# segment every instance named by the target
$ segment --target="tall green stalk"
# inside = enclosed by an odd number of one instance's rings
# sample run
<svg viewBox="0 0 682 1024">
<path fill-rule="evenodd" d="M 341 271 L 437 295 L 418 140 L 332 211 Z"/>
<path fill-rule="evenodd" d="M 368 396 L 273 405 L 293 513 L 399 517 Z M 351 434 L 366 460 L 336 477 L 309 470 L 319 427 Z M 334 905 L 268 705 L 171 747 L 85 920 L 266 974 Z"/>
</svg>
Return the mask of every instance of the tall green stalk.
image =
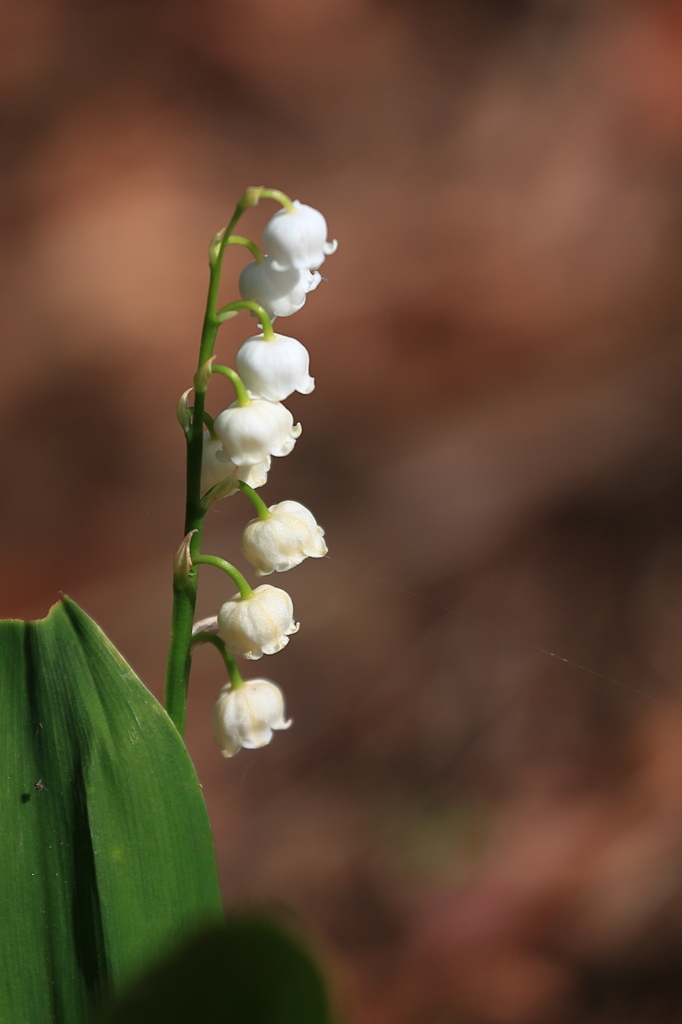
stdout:
<svg viewBox="0 0 682 1024">
<path fill-rule="evenodd" d="M 185 728 L 187 692 L 191 662 L 191 643 L 198 584 L 197 574 L 175 570 L 173 581 L 173 602 L 170 642 L 166 678 L 165 708 L 182 736 Z M 190 558 L 200 555 L 205 511 L 201 503 L 201 480 L 205 402 L 207 383 L 198 382 L 190 425 L 187 434 L 186 473 L 185 536 L 193 530 L 189 550 Z M 199 349 L 198 370 L 212 357 L 220 321 L 217 314 L 218 299 L 223 256 L 227 241 L 246 206 L 243 197 L 237 205 L 228 227 L 212 241 L 209 252 L 209 283 L 206 307 Z"/>
</svg>

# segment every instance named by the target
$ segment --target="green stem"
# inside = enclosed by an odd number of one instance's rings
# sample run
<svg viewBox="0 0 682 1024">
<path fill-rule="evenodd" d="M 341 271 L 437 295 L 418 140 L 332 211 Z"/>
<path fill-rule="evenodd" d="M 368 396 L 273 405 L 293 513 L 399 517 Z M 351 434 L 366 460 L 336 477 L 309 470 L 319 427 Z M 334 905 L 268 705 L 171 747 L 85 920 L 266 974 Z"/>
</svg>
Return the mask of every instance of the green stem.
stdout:
<svg viewBox="0 0 682 1024">
<path fill-rule="evenodd" d="M 263 261 L 263 253 L 256 243 L 242 236 L 234 235 L 229 235 L 226 240 L 226 245 L 237 244 L 244 246 L 253 254 L 256 264 L 261 264 Z"/>
<path fill-rule="evenodd" d="M 239 671 L 235 660 L 227 651 L 224 641 L 217 635 L 206 631 L 202 631 L 193 635 L 192 640 L 192 648 L 197 645 L 208 643 L 213 645 L 220 653 L 227 670 L 232 690 L 243 686 L 244 682 Z"/>
<path fill-rule="evenodd" d="M 251 300 L 237 300 L 220 309 L 217 314 L 218 322 L 221 323 L 228 319 L 232 318 L 238 312 L 245 309 L 249 309 L 257 315 L 261 323 L 263 336 L 265 340 L 272 340 L 274 337 L 274 332 L 271 321 L 267 313 L 263 307 L 257 303 Z"/>
<path fill-rule="evenodd" d="M 170 643 L 166 676 L 165 707 L 180 734 L 184 736 L 187 694 L 191 661 L 190 653 L 191 639 L 198 585 L 197 575 L 190 573 L 187 577 L 175 576 L 173 583 L 173 602 Z M 206 386 L 196 389 L 191 425 L 187 435 L 187 476 L 184 535 L 193 531 L 190 547 L 190 557 L 194 563 L 200 554 L 204 518 L 206 511 L 201 502 L 201 476 Z M 251 204 L 248 190 L 237 204 L 229 225 L 212 240 L 209 249 L 210 274 L 206 308 L 201 336 L 198 364 L 199 369 L 212 357 L 220 321 L 216 313 L 223 256 L 227 241 L 243 212 Z"/>
<path fill-rule="evenodd" d="M 215 441 L 219 440 L 214 427 L 214 419 L 208 412 L 204 410 L 203 417 L 203 421 L 205 425 L 208 429 L 211 440 Z"/>
<path fill-rule="evenodd" d="M 198 555 L 192 559 L 194 565 L 211 565 L 220 569 L 228 574 L 237 587 L 241 598 L 246 599 L 251 597 L 253 592 L 245 577 L 230 563 L 220 557 L 208 555 Z"/>
<path fill-rule="evenodd" d="M 233 385 L 239 407 L 243 407 L 251 403 L 251 399 L 242 380 L 236 372 L 229 367 L 219 364 L 213 364 L 211 368 L 211 372 L 220 374 L 228 377 Z"/>
<path fill-rule="evenodd" d="M 271 517 L 271 513 L 263 500 L 254 489 L 243 481 L 239 481 L 238 486 L 249 499 L 252 503 L 257 512 L 259 520 L 265 520 Z"/>
<path fill-rule="evenodd" d="M 272 189 L 262 189 L 260 193 L 260 198 L 270 198 L 280 203 L 289 214 L 295 212 L 295 208 L 291 199 L 281 191 Z"/>
</svg>

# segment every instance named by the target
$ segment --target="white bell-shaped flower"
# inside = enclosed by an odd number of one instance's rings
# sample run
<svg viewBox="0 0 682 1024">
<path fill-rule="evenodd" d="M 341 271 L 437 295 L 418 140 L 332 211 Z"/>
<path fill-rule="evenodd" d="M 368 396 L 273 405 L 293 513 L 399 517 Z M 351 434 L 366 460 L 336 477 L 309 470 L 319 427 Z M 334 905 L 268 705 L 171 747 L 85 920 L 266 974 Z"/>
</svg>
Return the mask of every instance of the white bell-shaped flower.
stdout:
<svg viewBox="0 0 682 1024">
<path fill-rule="evenodd" d="M 267 481 L 267 476 L 271 463 L 270 455 L 260 463 L 239 466 L 235 465 L 224 452 L 222 442 L 218 440 L 212 440 L 207 430 L 204 435 L 202 462 L 201 489 L 202 495 L 215 486 L 231 478 L 234 484 L 223 496 L 233 493 L 237 489 L 238 481 L 243 481 L 255 489 L 264 486 Z"/>
<path fill-rule="evenodd" d="M 300 310 L 304 304 L 308 293 L 316 288 L 322 279 L 320 273 L 292 266 L 284 269 L 275 269 L 272 258 L 267 254 L 261 263 L 252 262 L 246 265 L 239 278 L 239 291 L 243 299 L 255 301 L 262 305 L 270 318 L 290 316 Z"/>
<path fill-rule="evenodd" d="M 327 256 L 333 254 L 338 246 L 338 241 L 327 242 L 327 225 L 324 216 L 317 210 L 296 200 L 293 204 L 294 210 L 288 211 L 284 208 L 277 211 L 265 227 L 262 238 L 275 270 L 283 270 L 289 267 L 312 270 L 319 268 Z"/>
<path fill-rule="evenodd" d="M 279 403 L 256 397 L 247 405 L 241 406 L 236 402 L 218 415 L 214 422 L 214 430 L 222 443 L 225 454 L 236 466 L 255 465 L 264 462 L 269 455 L 284 456 L 291 452 L 301 432 L 300 424 L 294 425 L 293 418 L 289 410 Z"/>
<path fill-rule="evenodd" d="M 228 653 L 251 660 L 259 660 L 263 654 L 274 654 L 287 645 L 289 636 L 298 631 L 300 625 L 294 622 L 292 601 L 287 592 L 264 583 L 255 589 L 249 597 L 243 598 L 238 594 L 222 605 L 217 615 L 219 632 L 224 639 Z"/>
<path fill-rule="evenodd" d="M 212 728 L 214 737 L 221 747 L 224 757 L 233 757 L 241 748 L 254 749 L 266 745 L 271 741 L 273 730 L 281 730 L 289 728 L 293 721 L 284 719 L 284 701 L 281 689 L 267 679 L 253 679 L 234 689 L 229 684 L 222 688 L 212 714 Z"/>
<path fill-rule="evenodd" d="M 278 334 L 267 340 L 260 334 L 247 339 L 240 348 L 236 357 L 237 370 L 249 392 L 272 402 L 281 402 L 287 398 L 295 391 L 305 394 L 312 393 L 316 383 L 309 373 L 309 352 L 297 339 Z"/>
<path fill-rule="evenodd" d="M 243 532 L 241 544 L 242 552 L 260 576 L 288 570 L 299 564 L 307 557 L 319 558 L 326 555 L 328 550 L 324 540 L 324 531 L 317 523 L 311 512 L 300 503 L 292 500 L 286 500 L 269 507 L 270 516 L 266 520 L 256 519 L 249 522 Z"/>
</svg>

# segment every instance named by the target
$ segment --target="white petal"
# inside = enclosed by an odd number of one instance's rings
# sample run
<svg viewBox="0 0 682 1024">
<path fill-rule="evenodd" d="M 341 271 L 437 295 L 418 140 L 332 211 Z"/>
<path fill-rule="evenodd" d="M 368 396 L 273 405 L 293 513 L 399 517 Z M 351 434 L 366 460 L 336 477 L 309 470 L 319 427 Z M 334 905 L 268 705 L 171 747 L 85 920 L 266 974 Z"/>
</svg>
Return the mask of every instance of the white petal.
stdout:
<svg viewBox="0 0 682 1024">
<path fill-rule="evenodd" d="M 293 604 L 288 594 L 280 589 L 265 584 L 256 588 L 249 598 L 241 598 L 238 594 L 223 604 L 218 614 L 218 626 L 229 653 L 251 660 L 257 660 L 264 654 L 270 654 L 282 649 L 288 642 L 288 636 L 297 631 L 298 627 L 293 620 Z"/>
<path fill-rule="evenodd" d="M 255 519 L 248 523 L 243 532 L 241 546 L 243 554 L 261 576 L 289 570 L 299 564 L 307 557 L 323 557 L 327 552 L 323 530 L 318 526 L 312 513 L 300 503 L 293 501 L 285 501 L 270 507 L 270 517 L 265 520 Z"/>
<path fill-rule="evenodd" d="M 300 432 L 300 427 L 294 427 L 292 414 L 280 403 L 254 397 L 248 406 L 239 406 L 236 402 L 215 418 L 214 429 L 230 459 L 238 466 L 254 466 L 267 460 L 268 456 L 287 454 L 291 451 Z"/>
<path fill-rule="evenodd" d="M 263 306 L 270 317 L 289 316 L 301 309 L 305 302 L 307 294 L 311 289 L 308 277 L 309 271 L 290 266 L 279 266 L 267 254 L 261 263 L 252 262 L 246 265 L 240 276 L 239 283 L 239 290 L 243 299 L 255 301 Z"/>
<path fill-rule="evenodd" d="M 232 461 L 224 454 L 221 440 L 211 440 L 207 430 L 204 434 L 202 460 L 201 493 L 204 494 L 213 487 L 233 476 L 235 489 L 239 471 Z"/>
<path fill-rule="evenodd" d="M 319 211 L 296 200 L 292 212 L 282 208 L 270 219 L 263 233 L 263 242 L 271 258 L 273 267 L 278 268 L 294 267 L 303 270 L 315 270 L 324 262 L 325 256 L 336 250 L 336 243 L 327 243 L 327 225 L 324 217 Z"/>
<path fill-rule="evenodd" d="M 312 272 L 308 270 L 300 271 L 304 277 L 306 288 L 308 293 L 315 290 L 318 287 L 322 280 L 322 275 L 317 271 Z"/>
<path fill-rule="evenodd" d="M 249 392 L 272 402 L 280 402 L 288 398 L 295 390 L 306 395 L 314 389 L 314 379 L 309 374 L 309 355 L 307 350 L 297 339 L 278 334 L 267 340 L 260 334 L 247 339 L 239 349 L 236 359 L 237 370 Z"/>
<path fill-rule="evenodd" d="M 256 679 L 247 681 L 235 689 L 228 685 L 222 689 L 212 715 L 212 727 L 215 738 L 222 748 L 223 756 L 232 757 L 242 748 L 254 749 L 265 745 L 271 741 L 273 730 L 288 729 L 292 721 L 284 719 L 284 701 L 280 688 L 268 680 Z"/>
</svg>

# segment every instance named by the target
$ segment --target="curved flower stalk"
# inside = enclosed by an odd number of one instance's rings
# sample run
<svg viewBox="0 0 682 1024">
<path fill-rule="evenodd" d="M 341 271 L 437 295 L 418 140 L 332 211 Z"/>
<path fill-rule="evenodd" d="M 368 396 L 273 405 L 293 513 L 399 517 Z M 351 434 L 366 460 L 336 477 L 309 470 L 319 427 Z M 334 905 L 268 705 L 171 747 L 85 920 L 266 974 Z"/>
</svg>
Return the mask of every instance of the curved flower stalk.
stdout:
<svg viewBox="0 0 682 1024">
<path fill-rule="evenodd" d="M 327 223 L 320 212 L 273 189 L 254 187 L 245 191 L 228 226 L 214 237 L 209 248 L 209 289 L 194 386 L 183 393 L 176 412 L 187 441 L 187 480 L 184 536 L 174 558 L 172 626 L 166 685 L 166 708 L 181 734 L 184 728 L 192 647 L 209 643 L 219 651 L 231 681 L 221 692 L 213 714 L 213 732 L 226 757 L 269 743 L 274 732 L 291 726 L 284 714 L 284 699 L 278 685 L 266 679 L 243 681 L 234 658 L 253 660 L 279 652 L 299 628 L 288 593 L 265 583 L 253 589 L 237 568 L 218 556 L 201 553 L 204 518 L 215 500 L 240 490 L 252 501 L 258 516 L 245 527 L 241 549 L 259 576 L 291 569 L 308 557 L 322 558 L 327 552 L 323 531 L 307 508 L 294 500 L 266 507 L 256 490 L 267 482 L 272 458 L 290 455 L 302 430 L 283 403 L 294 391 L 308 395 L 316 385 L 309 372 L 309 351 L 295 338 L 274 333 L 272 318 L 297 313 L 322 280 L 317 269 L 338 244 L 327 240 Z M 199 566 L 214 566 L 228 575 L 239 592 L 222 604 L 213 626 L 194 622 Z M 236 356 L 237 370 L 215 362 L 214 351 L 219 328 L 244 310 L 257 317 L 262 330 L 242 343 Z M 245 246 L 254 258 L 243 270 L 238 283 L 241 298 L 219 309 L 218 297 L 224 251 L 228 244 Z M 282 205 L 263 231 L 265 254 L 255 242 L 233 232 L 243 213 L 263 199 L 273 199 Z M 236 400 L 213 419 L 206 409 L 208 386 L 216 374 L 230 380 Z"/>
</svg>

